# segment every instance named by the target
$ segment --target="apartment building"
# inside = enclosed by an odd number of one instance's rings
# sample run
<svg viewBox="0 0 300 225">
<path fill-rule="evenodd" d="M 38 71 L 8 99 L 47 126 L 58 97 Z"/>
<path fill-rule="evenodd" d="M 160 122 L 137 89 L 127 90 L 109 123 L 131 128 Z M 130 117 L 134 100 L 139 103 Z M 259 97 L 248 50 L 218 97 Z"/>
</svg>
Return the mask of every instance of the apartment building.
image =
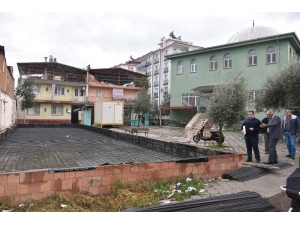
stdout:
<svg viewBox="0 0 300 225">
<path fill-rule="evenodd" d="M 176 37 L 172 31 L 167 38 L 162 37 L 158 44 L 159 48 L 146 54 L 142 56 L 137 59 L 141 62 L 137 67 L 137 71 L 147 75 L 149 82 L 149 89 L 148 91 L 151 96 L 152 100 L 156 101 L 159 106 L 166 95 L 170 94 L 171 87 L 171 61 L 165 56 L 201 49 L 203 47 L 193 45 L 193 43 L 187 41 L 183 41 L 180 36 Z"/>
</svg>

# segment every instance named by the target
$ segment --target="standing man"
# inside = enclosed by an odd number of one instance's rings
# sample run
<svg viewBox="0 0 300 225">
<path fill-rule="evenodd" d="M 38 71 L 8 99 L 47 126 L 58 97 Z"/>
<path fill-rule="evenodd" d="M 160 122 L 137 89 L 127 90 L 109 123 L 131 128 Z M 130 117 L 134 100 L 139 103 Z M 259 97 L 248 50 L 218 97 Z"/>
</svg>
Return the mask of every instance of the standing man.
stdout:
<svg viewBox="0 0 300 225">
<path fill-rule="evenodd" d="M 267 111 L 269 111 L 271 118 L 268 125 L 263 123 L 259 126 L 262 128 L 269 128 L 269 156 L 268 161 L 262 163 L 267 164 L 277 164 L 278 162 L 278 158 L 277 154 L 276 147 L 278 141 L 281 137 L 282 136 L 281 127 L 281 121 L 280 117 L 276 115 L 274 109 L 271 108 Z"/>
<path fill-rule="evenodd" d="M 248 114 L 248 119 L 246 119 L 242 125 L 242 131 L 244 134 L 245 141 L 247 149 L 247 160 L 244 162 L 251 162 L 252 160 L 252 147 L 254 152 L 255 158 L 257 163 L 260 163 L 260 155 L 258 147 L 258 136 L 259 132 L 261 129 L 260 127 L 261 121 L 254 117 L 254 111 L 249 111 Z"/>
<path fill-rule="evenodd" d="M 296 116 L 292 114 L 291 110 L 287 109 L 285 111 L 285 115 L 286 115 L 283 120 L 282 127 L 282 135 L 286 136 L 285 137 L 286 143 L 288 150 L 289 154 L 285 156 L 288 157 L 292 158 L 290 159 L 295 159 L 296 149 L 296 136 L 298 136 L 300 132 L 300 125 L 299 118 Z"/>
<path fill-rule="evenodd" d="M 261 134 L 262 133 L 264 137 L 265 147 L 265 154 L 269 154 L 269 129 L 265 127 L 266 128 L 262 128 L 261 130 Z M 262 118 L 262 123 L 267 124 L 268 124 L 270 119 L 270 115 L 269 111 L 266 112 L 266 116 L 263 120 Z"/>
</svg>

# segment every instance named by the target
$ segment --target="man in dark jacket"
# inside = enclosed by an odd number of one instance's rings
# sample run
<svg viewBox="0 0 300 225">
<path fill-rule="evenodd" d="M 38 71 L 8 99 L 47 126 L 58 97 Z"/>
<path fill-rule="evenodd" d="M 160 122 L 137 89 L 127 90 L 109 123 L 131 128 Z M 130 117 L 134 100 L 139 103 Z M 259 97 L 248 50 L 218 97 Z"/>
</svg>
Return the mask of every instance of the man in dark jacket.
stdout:
<svg viewBox="0 0 300 225">
<path fill-rule="evenodd" d="M 264 137 L 265 147 L 265 154 L 269 154 L 269 133 L 268 128 L 264 127 L 266 128 L 262 128 L 261 130 L 261 134 L 262 133 Z M 270 119 L 270 114 L 268 110 L 266 113 L 266 117 L 262 119 L 262 123 L 267 124 L 268 124 Z"/>
<path fill-rule="evenodd" d="M 296 116 L 292 114 L 291 110 L 287 109 L 285 111 L 285 115 L 286 115 L 283 120 L 281 128 L 282 128 L 282 135 L 286 136 L 285 137 L 286 143 L 288 150 L 289 154 L 285 156 L 290 158 L 295 159 L 296 149 L 296 136 L 299 135 L 300 131 L 300 125 L 299 118 Z"/>
<path fill-rule="evenodd" d="M 278 163 L 278 159 L 276 147 L 277 144 L 279 139 L 282 137 L 281 130 L 281 121 L 280 117 L 275 114 L 275 110 L 271 108 L 268 110 L 271 115 L 271 119 L 269 122 L 269 124 L 265 124 L 263 123 L 259 126 L 262 128 L 269 128 L 269 156 L 268 161 L 262 163 L 273 165 L 271 164 L 276 164 Z"/>
<path fill-rule="evenodd" d="M 257 163 L 260 163 L 260 155 L 258 145 L 258 135 L 261 129 L 260 127 L 261 121 L 254 117 L 254 111 L 249 111 L 248 114 L 248 119 L 246 119 L 242 125 L 242 131 L 244 134 L 245 141 L 247 149 L 247 154 L 248 156 L 246 162 L 251 162 L 252 160 L 252 147 L 254 152 L 255 158 Z"/>
</svg>

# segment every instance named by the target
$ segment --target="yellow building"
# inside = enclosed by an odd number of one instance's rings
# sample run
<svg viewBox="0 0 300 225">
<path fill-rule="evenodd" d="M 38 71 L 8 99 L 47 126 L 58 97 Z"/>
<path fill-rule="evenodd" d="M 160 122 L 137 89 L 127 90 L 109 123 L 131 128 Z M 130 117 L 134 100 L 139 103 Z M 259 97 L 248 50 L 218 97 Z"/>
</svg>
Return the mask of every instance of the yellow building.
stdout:
<svg viewBox="0 0 300 225">
<path fill-rule="evenodd" d="M 17 124 L 58 124 L 81 123 L 81 114 L 75 109 L 81 109 L 86 99 L 86 91 L 87 85 L 85 82 L 87 73 L 86 70 L 76 68 L 55 62 L 41 62 L 39 63 L 18 63 L 18 67 L 21 75 L 23 75 L 23 79 L 29 76 L 35 76 L 36 78 L 35 84 L 33 88 L 35 94 L 34 105 L 33 107 L 23 111 L 20 110 L 20 107 L 17 107 Z"/>
</svg>

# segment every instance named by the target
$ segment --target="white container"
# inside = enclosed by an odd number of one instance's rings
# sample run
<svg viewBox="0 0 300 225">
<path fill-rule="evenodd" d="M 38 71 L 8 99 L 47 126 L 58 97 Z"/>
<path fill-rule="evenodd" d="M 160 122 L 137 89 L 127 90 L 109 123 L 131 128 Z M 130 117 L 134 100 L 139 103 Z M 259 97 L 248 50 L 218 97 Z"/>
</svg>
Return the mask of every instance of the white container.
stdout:
<svg viewBox="0 0 300 225">
<path fill-rule="evenodd" d="M 107 125 L 119 125 L 123 126 L 124 124 L 124 102 L 122 101 L 111 101 L 107 102 L 103 101 L 104 102 L 98 102 L 94 103 L 94 124 Z"/>
</svg>

